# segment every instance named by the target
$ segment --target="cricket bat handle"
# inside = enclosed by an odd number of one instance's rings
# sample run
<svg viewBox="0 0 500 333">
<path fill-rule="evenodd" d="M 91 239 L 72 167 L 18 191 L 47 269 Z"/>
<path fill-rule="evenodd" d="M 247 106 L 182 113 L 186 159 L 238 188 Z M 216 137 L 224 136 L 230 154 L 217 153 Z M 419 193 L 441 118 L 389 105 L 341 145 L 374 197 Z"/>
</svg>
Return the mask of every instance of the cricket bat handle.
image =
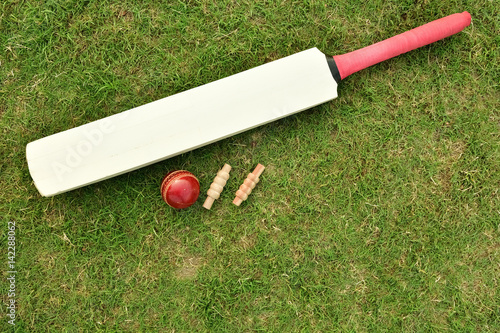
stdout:
<svg viewBox="0 0 500 333">
<path fill-rule="evenodd" d="M 380 42 L 352 52 L 341 55 L 334 56 L 333 58 L 337 67 L 341 80 L 350 75 L 363 69 L 388 59 L 448 37 L 461 31 L 471 23 L 471 15 L 467 12 L 463 12 L 450 15 L 413 29 Z"/>
</svg>

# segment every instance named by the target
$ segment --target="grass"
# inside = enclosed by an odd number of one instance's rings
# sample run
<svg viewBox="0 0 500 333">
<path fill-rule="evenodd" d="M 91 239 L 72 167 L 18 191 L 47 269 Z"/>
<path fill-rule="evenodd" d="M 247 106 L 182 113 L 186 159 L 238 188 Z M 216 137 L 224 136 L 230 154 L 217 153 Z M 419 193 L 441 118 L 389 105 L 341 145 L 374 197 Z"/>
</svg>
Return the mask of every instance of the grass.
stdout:
<svg viewBox="0 0 500 333">
<path fill-rule="evenodd" d="M 372 1 L 365 4 L 348 1 L 266 1 L 256 3 L 228 1 L 32 1 L 8 0 L 0 4 L 0 128 L 1 176 L 0 213 L 2 217 L 2 313 L 7 314 L 7 221 L 16 221 L 16 327 L 9 325 L 5 316 L 0 320 L 1 331 L 32 332 L 140 332 L 236 332 L 253 331 L 280 332 L 372 331 L 411 332 L 444 331 L 500 331 L 500 199 L 499 11 L 494 1 Z M 455 36 L 352 75 L 339 85 L 339 98 L 315 108 L 154 165 L 106 181 L 51 198 L 40 197 L 32 182 L 25 160 L 25 145 L 30 141 L 128 109 L 314 46 L 329 54 L 349 52 L 454 12 L 470 11 L 474 24 Z M 224 162 L 233 165 L 230 181 L 210 212 L 201 207 L 204 196 L 191 208 L 175 212 L 162 202 L 158 184 L 169 169 L 188 169 L 198 176 L 203 194 Z M 230 204 L 241 181 L 258 162 L 267 167 L 253 194 L 239 208 Z"/>
</svg>

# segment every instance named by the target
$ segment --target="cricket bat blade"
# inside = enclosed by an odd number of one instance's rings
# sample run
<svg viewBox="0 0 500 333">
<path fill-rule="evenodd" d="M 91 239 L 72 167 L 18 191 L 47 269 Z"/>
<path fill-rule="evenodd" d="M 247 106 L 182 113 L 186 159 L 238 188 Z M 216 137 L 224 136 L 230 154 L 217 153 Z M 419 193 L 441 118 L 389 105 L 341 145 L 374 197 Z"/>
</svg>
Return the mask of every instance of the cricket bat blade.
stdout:
<svg viewBox="0 0 500 333">
<path fill-rule="evenodd" d="M 39 192 L 44 196 L 52 196 L 125 173 L 200 147 L 326 102 L 337 97 L 337 83 L 330 72 L 327 57 L 315 47 L 225 78 L 111 116 L 31 142 L 25 148 L 30 173 Z"/>
</svg>

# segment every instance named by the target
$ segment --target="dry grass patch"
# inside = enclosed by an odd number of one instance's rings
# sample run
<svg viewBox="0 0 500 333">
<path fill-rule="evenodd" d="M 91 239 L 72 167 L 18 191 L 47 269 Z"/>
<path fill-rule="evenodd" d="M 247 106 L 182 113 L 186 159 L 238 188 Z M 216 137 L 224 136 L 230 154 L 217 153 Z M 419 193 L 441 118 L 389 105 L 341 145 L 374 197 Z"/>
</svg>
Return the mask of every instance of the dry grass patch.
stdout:
<svg viewBox="0 0 500 333">
<path fill-rule="evenodd" d="M 199 270 L 204 264 L 204 259 L 200 257 L 190 256 L 186 256 L 188 257 L 183 258 L 181 266 L 175 270 L 174 275 L 177 279 L 184 280 L 190 280 L 195 278 Z"/>
</svg>

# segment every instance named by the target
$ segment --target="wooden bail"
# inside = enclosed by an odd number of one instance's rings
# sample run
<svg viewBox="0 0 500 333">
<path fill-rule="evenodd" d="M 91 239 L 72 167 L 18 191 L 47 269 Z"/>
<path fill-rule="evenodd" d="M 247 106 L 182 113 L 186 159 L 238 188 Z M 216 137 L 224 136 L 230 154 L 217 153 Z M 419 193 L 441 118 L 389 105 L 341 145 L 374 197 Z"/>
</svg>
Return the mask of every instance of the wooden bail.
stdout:
<svg viewBox="0 0 500 333">
<path fill-rule="evenodd" d="M 207 193 L 208 196 L 203 205 L 204 208 L 210 210 L 215 200 L 219 198 L 222 191 L 226 183 L 229 178 L 229 173 L 232 167 L 228 164 L 225 164 L 221 170 L 217 174 Z"/>
<path fill-rule="evenodd" d="M 246 200 L 260 179 L 259 178 L 263 172 L 265 168 L 262 164 L 258 164 L 254 171 L 248 175 L 244 182 L 236 193 L 236 198 L 232 201 L 236 206 L 240 206 L 242 202 Z"/>
</svg>

